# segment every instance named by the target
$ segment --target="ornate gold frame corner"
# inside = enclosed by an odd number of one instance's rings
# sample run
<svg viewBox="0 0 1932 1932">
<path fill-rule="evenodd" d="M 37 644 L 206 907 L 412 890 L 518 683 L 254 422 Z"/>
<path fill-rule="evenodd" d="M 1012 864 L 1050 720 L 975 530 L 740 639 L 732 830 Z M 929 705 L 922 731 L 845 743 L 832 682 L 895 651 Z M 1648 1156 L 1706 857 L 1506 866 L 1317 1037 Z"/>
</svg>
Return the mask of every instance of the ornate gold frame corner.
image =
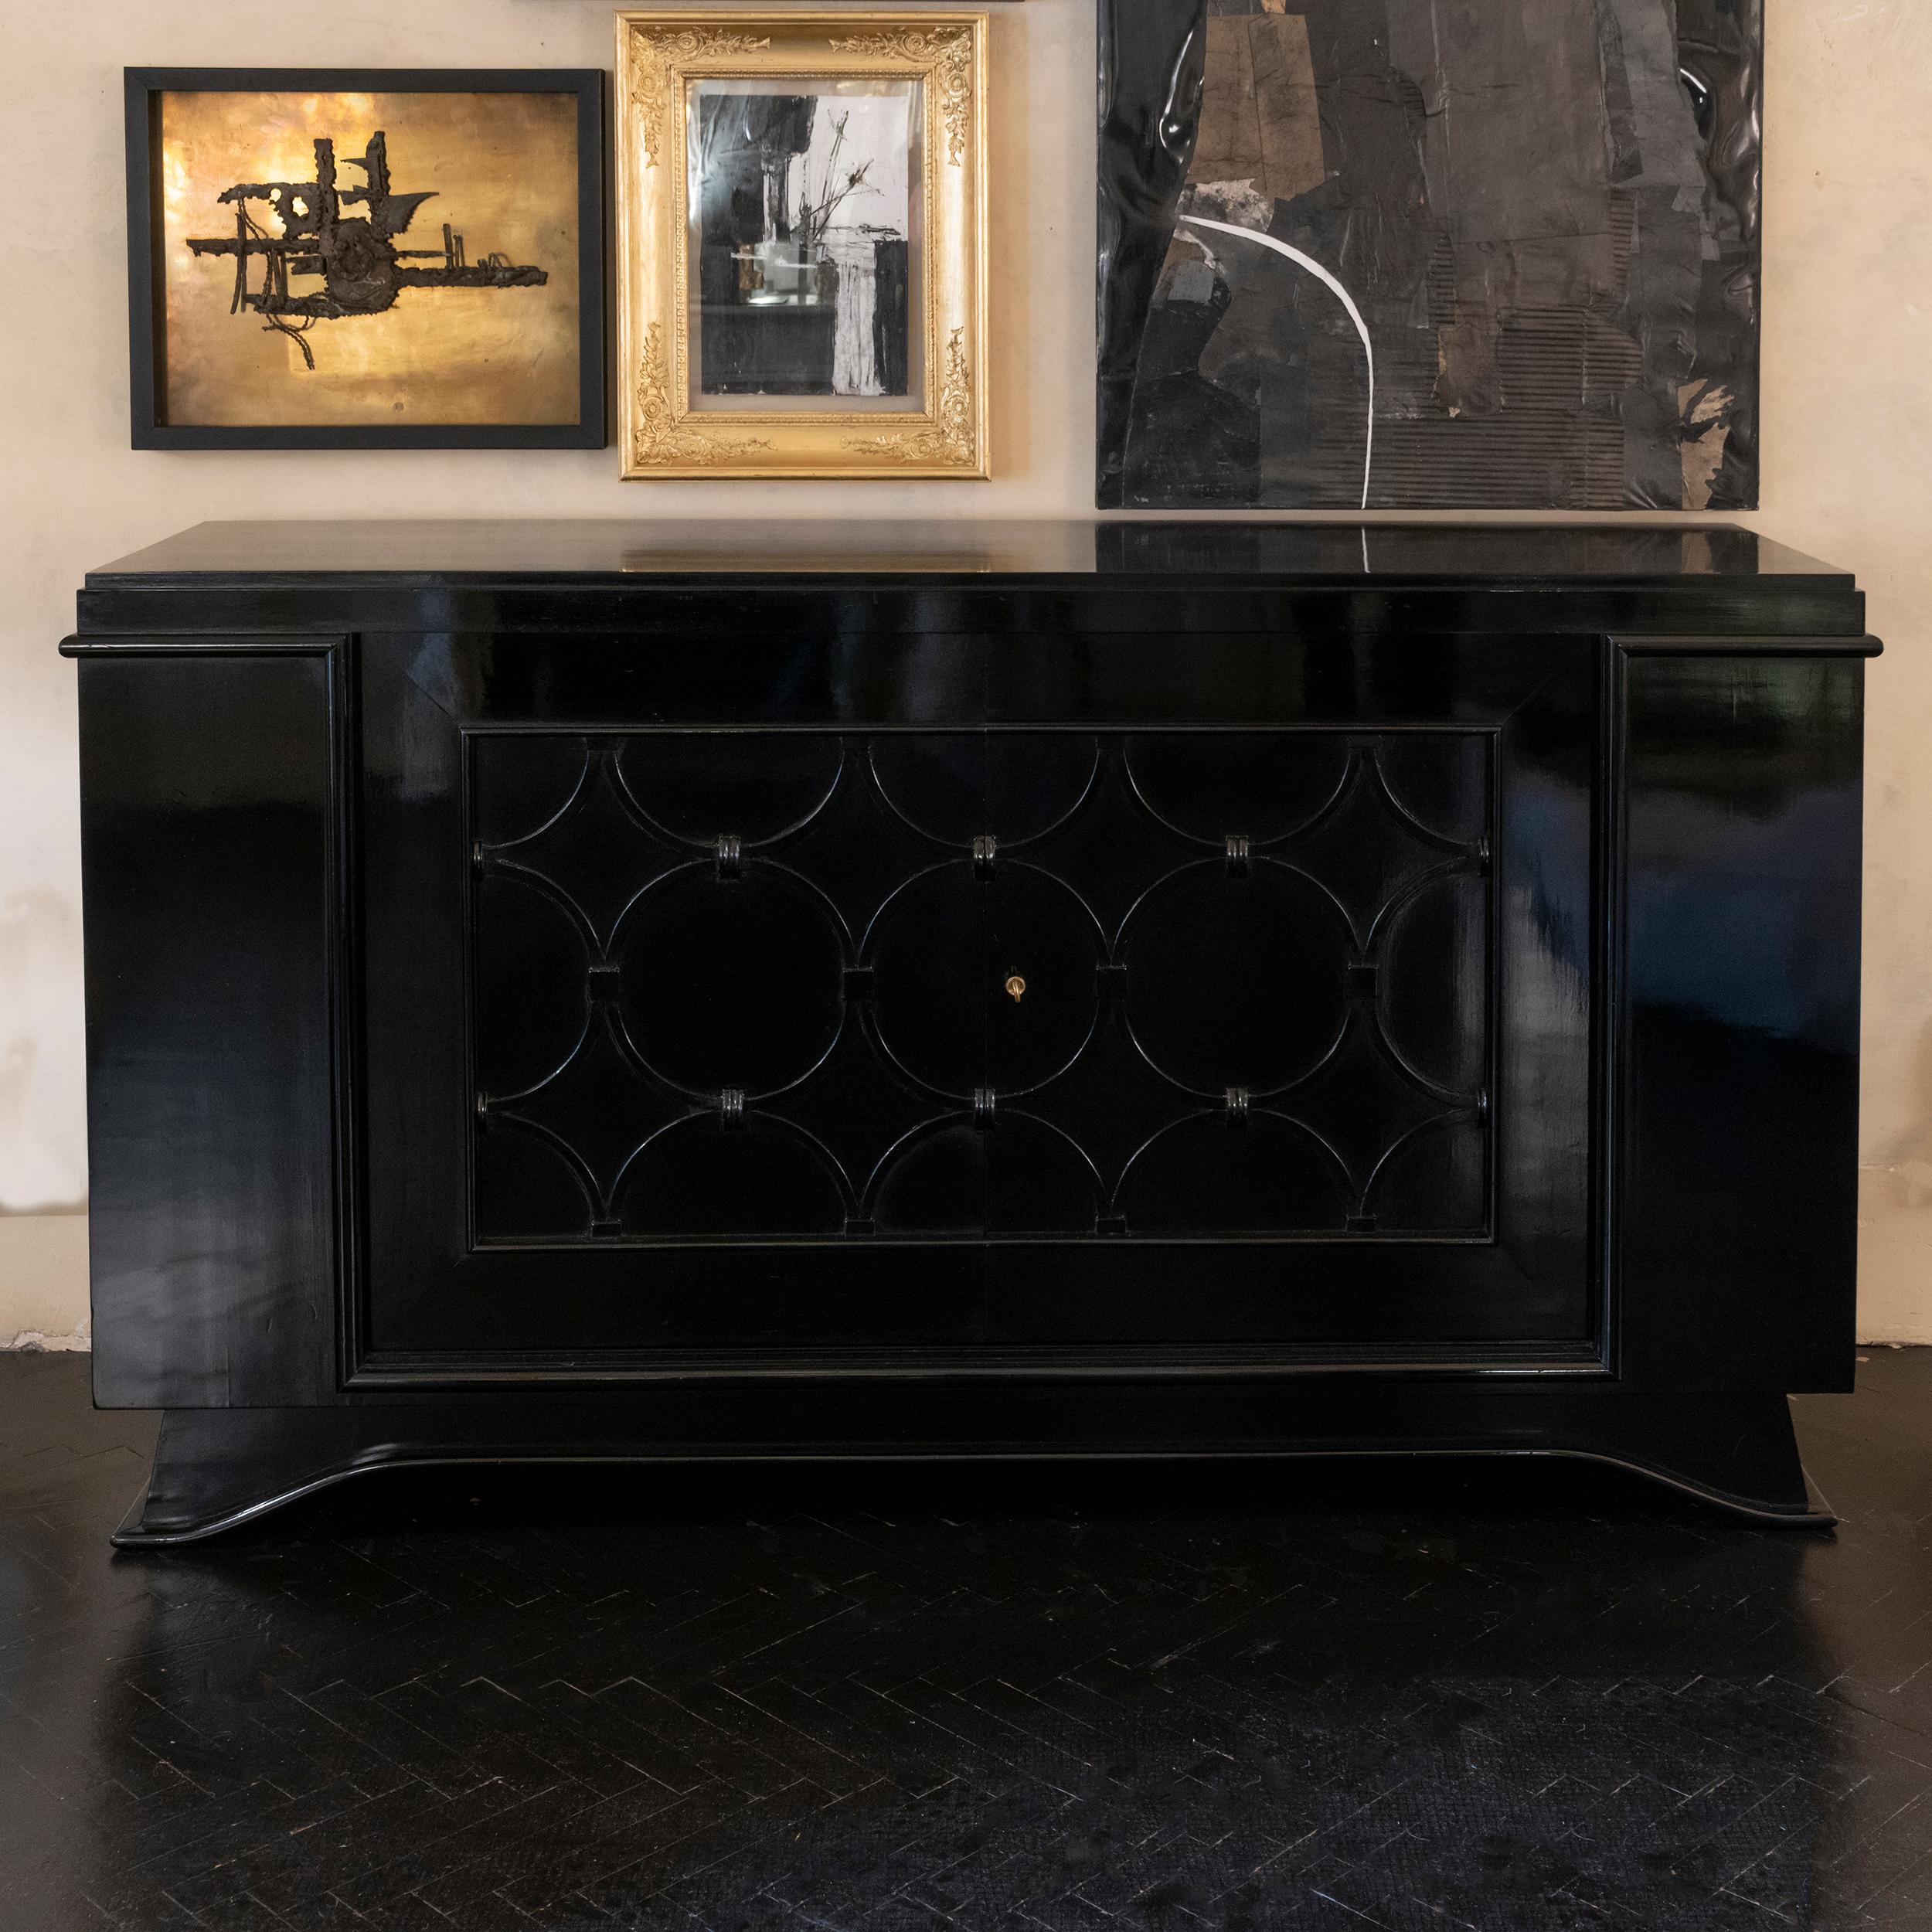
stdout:
<svg viewBox="0 0 1932 1932">
<path fill-rule="evenodd" d="M 977 11 L 622 11 L 617 15 L 618 342 L 623 478 L 670 476 L 985 478 L 989 474 L 988 435 L 985 119 L 987 13 Z M 693 410 L 689 406 L 685 106 L 688 80 L 715 77 L 838 78 L 885 75 L 924 82 L 927 133 L 921 193 L 926 409 L 918 411 Z"/>
</svg>

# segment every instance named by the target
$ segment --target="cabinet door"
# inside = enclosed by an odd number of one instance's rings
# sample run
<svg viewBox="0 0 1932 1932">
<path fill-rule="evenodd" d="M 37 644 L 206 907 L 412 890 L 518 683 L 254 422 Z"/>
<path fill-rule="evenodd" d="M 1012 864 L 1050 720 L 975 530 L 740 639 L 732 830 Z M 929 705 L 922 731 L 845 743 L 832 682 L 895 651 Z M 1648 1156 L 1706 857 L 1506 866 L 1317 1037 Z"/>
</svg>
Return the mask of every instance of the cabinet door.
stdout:
<svg viewBox="0 0 1932 1932">
<path fill-rule="evenodd" d="M 1010 722 L 534 716 L 454 675 L 462 641 L 440 640 L 435 674 L 372 648 L 366 700 L 369 1261 L 359 1332 L 367 1371 L 634 1373 L 730 1359 L 943 1361 L 963 1368 L 1155 1355 L 1587 1358 L 1597 1345 L 1588 1240 L 1594 685 L 1585 644 L 1515 647 L 1461 692 L 1434 682 L 1270 719 Z"/>
<path fill-rule="evenodd" d="M 338 1081 L 341 911 L 338 774 L 344 694 L 344 639 L 192 634 L 78 639 L 85 927 L 95 1398 L 104 1406 L 190 1408 L 326 1403 L 336 1394 L 338 1285 L 344 1270 L 333 1144 Z"/>
</svg>

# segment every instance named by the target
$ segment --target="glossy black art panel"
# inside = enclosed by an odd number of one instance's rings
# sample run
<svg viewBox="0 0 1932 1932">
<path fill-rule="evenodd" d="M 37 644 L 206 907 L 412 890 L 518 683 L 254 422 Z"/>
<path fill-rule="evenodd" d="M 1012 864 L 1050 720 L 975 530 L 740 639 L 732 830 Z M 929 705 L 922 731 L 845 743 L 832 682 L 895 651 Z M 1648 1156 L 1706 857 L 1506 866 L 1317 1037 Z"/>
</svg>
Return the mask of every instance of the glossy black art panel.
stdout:
<svg viewBox="0 0 1932 1932">
<path fill-rule="evenodd" d="M 1370 733 L 1294 730 L 1216 733 L 478 734 L 470 743 L 478 878 L 475 900 L 476 1232 L 481 1240 L 1273 1234 L 1484 1236 L 1488 1231 L 1492 734 L 1482 731 Z"/>
<path fill-rule="evenodd" d="M 1102 507 L 1738 509 L 1757 504 L 1762 0 L 1102 0 L 1097 499 Z"/>
</svg>

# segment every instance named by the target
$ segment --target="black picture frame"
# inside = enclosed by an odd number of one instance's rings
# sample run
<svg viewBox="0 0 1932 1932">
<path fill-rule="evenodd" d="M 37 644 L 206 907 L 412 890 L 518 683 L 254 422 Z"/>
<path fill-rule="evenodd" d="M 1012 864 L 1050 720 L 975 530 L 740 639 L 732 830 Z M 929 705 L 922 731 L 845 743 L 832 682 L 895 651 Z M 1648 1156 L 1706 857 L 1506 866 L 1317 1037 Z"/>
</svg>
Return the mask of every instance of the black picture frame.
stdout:
<svg viewBox="0 0 1932 1932">
<path fill-rule="evenodd" d="M 131 444 L 135 449 L 310 449 L 603 448 L 607 446 L 606 237 L 608 160 L 607 74 L 601 69 L 140 68 L 124 70 Z M 158 97 L 171 92 L 281 92 L 555 93 L 575 96 L 578 163 L 579 413 L 576 423 L 541 423 L 172 425 L 160 419 L 165 391 L 165 268 L 158 199 L 160 192 Z"/>
</svg>

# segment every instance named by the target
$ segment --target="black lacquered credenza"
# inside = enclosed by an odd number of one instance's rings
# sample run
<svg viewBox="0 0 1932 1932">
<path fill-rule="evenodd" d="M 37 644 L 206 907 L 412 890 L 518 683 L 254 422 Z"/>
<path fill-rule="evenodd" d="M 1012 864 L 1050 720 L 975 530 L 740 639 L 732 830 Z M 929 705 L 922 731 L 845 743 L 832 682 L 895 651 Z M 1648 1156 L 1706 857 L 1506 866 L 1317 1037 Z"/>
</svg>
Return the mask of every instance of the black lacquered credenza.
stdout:
<svg viewBox="0 0 1932 1932">
<path fill-rule="evenodd" d="M 359 1470 L 444 1460 L 1447 1452 L 1569 1453 L 1622 1463 L 1766 1520 L 1828 1521 L 1798 1465 L 1786 1393 L 1851 1386 L 1855 1265 L 1863 611 L 1850 577 L 1735 529 L 1165 525 L 318 524 L 205 525 L 87 578 L 79 634 L 97 1400 L 165 1410 L 151 1485 L 119 1541 L 192 1539 Z"/>
</svg>

